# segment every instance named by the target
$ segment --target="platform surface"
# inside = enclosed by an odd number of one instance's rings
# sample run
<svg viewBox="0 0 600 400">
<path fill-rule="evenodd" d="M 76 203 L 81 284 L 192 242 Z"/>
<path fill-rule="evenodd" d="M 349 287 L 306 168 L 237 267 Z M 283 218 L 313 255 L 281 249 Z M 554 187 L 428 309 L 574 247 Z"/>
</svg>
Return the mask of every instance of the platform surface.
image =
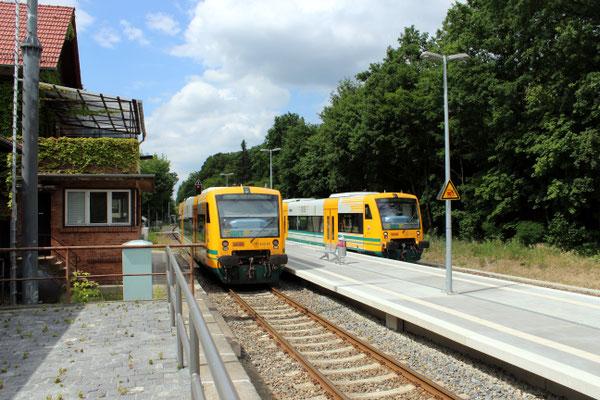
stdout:
<svg viewBox="0 0 600 400">
<path fill-rule="evenodd" d="M 178 368 L 175 329 L 171 328 L 167 300 L 149 300 L 145 301 L 111 301 L 88 304 L 84 306 L 45 305 L 9 308 L 0 308 L 0 319 L 4 322 L 0 327 L 0 399 L 23 400 L 56 398 L 60 395 L 64 399 L 90 398 L 175 399 L 191 399 L 190 374 L 186 359 L 185 368 Z M 196 283 L 194 296 L 240 399 L 259 400 L 259 395 L 238 359 L 240 349 L 231 332 L 200 286 Z M 220 399 L 215 384 L 201 347 L 200 362 L 200 375 L 206 400 Z M 153 272 L 165 272 L 165 251 L 152 251 Z M 154 279 L 164 282 L 164 277 L 159 276 Z"/>
<path fill-rule="evenodd" d="M 436 268 L 348 252 L 343 265 L 321 258 L 324 248 L 286 241 L 286 252 L 290 258 L 286 270 L 301 278 L 421 327 L 463 345 L 576 391 L 592 398 L 600 398 L 600 297 L 579 294 L 497 279 L 456 272 L 452 274 L 453 295 L 446 294 L 446 271 Z"/>
</svg>

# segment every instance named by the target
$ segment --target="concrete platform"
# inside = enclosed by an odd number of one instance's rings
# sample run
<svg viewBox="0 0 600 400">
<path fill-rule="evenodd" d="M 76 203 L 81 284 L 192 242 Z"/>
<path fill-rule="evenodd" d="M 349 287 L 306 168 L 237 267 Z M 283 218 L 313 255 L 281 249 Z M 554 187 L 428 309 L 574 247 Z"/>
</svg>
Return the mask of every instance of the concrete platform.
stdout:
<svg viewBox="0 0 600 400">
<path fill-rule="evenodd" d="M 430 333 L 439 339 L 511 370 L 519 371 L 519 377 L 525 370 L 528 380 L 533 384 L 569 398 L 600 398 L 600 297 L 579 294 L 457 272 L 453 273 L 453 294 L 449 295 L 444 292 L 446 287 L 445 271 L 436 268 L 348 252 L 344 265 L 321 259 L 323 248 L 286 241 L 286 252 L 289 257 L 287 272 L 382 312 L 390 329 L 408 329 L 422 333 Z"/>
<path fill-rule="evenodd" d="M 66 399 L 87 398 L 119 398 L 123 396 L 134 399 L 191 399 L 189 366 L 179 369 L 177 361 L 175 328 L 171 328 L 167 300 L 144 300 L 139 301 L 111 301 L 87 304 L 83 306 L 43 305 L 0 308 L 0 385 L 0 399 L 24 400 L 62 397 Z M 238 359 L 240 348 L 228 327 L 200 287 L 196 284 L 196 301 L 206 322 L 229 374 L 241 399 L 260 400 L 259 396 Z M 201 355 L 200 376 L 207 399 L 219 399 L 205 356 Z M 164 252 L 152 251 L 154 272 L 165 271 Z"/>
</svg>

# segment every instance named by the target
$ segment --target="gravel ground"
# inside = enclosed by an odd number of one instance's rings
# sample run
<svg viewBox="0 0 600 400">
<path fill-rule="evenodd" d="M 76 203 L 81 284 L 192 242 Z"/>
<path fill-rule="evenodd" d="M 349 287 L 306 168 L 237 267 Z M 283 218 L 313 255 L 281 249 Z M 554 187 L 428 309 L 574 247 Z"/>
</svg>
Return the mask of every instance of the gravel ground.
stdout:
<svg viewBox="0 0 600 400">
<path fill-rule="evenodd" d="M 560 398 L 517 381 L 514 377 L 494 367 L 484 365 L 459 353 L 439 346 L 425 339 L 406 333 L 393 331 L 385 327 L 385 323 L 337 299 L 329 297 L 290 280 L 283 279 L 276 288 L 327 319 L 363 339 L 382 351 L 392 355 L 418 372 L 430 377 L 443 386 L 467 399 L 548 399 L 552 400 Z M 300 399 L 326 399 L 322 390 L 315 386 L 299 364 L 284 353 L 270 338 L 234 301 L 215 280 L 202 274 L 198 279 L 227 322 L 242 346 L 243 363 L 251 370 L 250 375 L 257 375 L 264 385 L 261 390 L 265 399 L 295 400 Z M 260 290 L 264 287 L 245 290 Z"/>
</svg>

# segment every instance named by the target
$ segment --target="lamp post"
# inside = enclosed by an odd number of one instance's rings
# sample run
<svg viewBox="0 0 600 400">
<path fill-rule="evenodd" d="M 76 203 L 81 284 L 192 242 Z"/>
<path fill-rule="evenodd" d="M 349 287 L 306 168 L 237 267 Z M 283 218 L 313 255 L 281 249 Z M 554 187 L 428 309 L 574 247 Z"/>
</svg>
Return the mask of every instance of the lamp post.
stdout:
<svg viewBox="0 0 600 400">
<path fill-rule="evenodd" d="M 276 148 L 272 149 L 261 149 L 261 152 L 269 152 L 270 154 L 270 186 L 271 190 L 273 188 L 272 175 L 272 153 L 275 151 L 279 151 L 282 149 L 280 148 Z"/>
<path fill-rule="evenodd" d="M 228 177 L 234 174 L 232 173 L 222 173 L 219 175 L 227 177 L 226 178 L 226 187 L 228 187 Z"/>
<path fill-rule="evenodd" d="M 449 123 L 447 80 L 447 65 L 448 61 L 458 60 L 470 57 L 465 53 L 456 54 L 448 56 L 430 52 L 423 52 L 420 57 L 427 60 L 443 60 L 444 88 L 444 116 L 445 138 L 445 175 L 446 185 L 450 180 L 450 157 L 449 134 Z M 451 200 L 445 200 L 446 212 L 446 294 L 452 294 L 452 236 L 451 213 Z"/>
</svg>

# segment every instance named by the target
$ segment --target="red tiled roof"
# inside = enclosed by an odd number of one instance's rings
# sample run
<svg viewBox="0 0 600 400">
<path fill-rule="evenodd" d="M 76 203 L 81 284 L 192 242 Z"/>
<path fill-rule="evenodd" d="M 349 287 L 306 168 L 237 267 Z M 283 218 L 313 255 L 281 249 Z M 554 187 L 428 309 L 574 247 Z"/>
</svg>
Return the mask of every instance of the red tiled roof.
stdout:
<svg viewBox="0 0 600 400">
<path fill-rule="evenodd" d="M 75 9 L 70 7 L 43 5 L 38 5 L 38 38 L 43 46 L 40 63 L 40 67 L 45 67 L 56 68 L 65 41 L 67 30 L 71 20 L 74 16 Z M 15 20 L 15 6 L 14 2 L 8 2 L 0 1 L 0 65 L 14 65 L 14 42 Z M 19 9 L 20 18 L 19 23 L 19 44 L 25 38 L 27 29 L 26 22 L 27 5 L 20 2 Z M 19 64 L 22 65 L 22 55 L 20 55 Z"/>
</svg>

